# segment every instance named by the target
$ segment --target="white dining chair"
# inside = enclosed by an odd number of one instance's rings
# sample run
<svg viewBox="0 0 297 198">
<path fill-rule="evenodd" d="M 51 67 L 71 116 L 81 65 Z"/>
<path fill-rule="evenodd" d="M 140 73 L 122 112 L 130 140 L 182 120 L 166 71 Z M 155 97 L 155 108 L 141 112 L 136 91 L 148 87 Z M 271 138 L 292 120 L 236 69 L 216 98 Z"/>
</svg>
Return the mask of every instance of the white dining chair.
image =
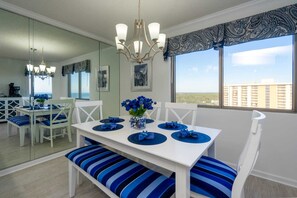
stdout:
<svg viewBox="0 0 297 198">
<path fill-rule="evenodd" d="M 198 109 L 197 104 L 178 103 L 165 102 L 165 121 L 168 122 L 169 120 L 169 115 L 170 117 L 170 121 L 177 121 L 181 123 L 184 123 L 186 119 L 190 119 L 191 121 L 189 124 L 194 126 L 196 122 L 197 112 Z"/>
<path fill-rule="evenodd" d="M 76 101 L 75 104 L 75 109 L 76 119 L 77 123 L 89 122 L 90 121 L 101 120 L 103 117 L 103 102 L 100 100 L 97 100 L 93 101 Z M 99 144 L 99 143 L 95 141 L 88 138 L 85 138 L 85 144 L 89 145 L 94 144 Z"/>
<path fill-rule="evenodd" d="M 157 103 L 152 105 L 153 107 L 153 109 L 151 110 L 147 110 L 145 113 L 146 118 L 157 120 L 160 120 L 161 110 L 161 102 L 155 102 Z"/>
<path fill-rule="evenodd" d="M 237 166 L 236 171 L 224 163 L 216 159 L 209 157 L 203 155 L 191 170 L 191 196 L 196 197 L 201 197 L 201 194 L 207 197 L 221 197 L 244 198 L 244 185 L 247 178 L 253 169 L 259 154 L 261 140 L 262 128 L 262 123 L 266 116 L 262 113 L 258 111 L 253 111 L 252 116 L 252 123 L 247 141 L 241 154 Z"/>
<path fill-rule="evenodd" d="M 48 99 L 49 110 L 49 114 L 48 119 L 41 121 L 41 123 L 39 127 L 40 129 L 41 143 L 43 143 L 43 139 L 48 139 L 51 143 L 51 147 L 53 147 L 53 139 L 58 136 L 64 136 L 66 133 L 68 136 L 69 142 L 72 142 L 71 127 L 72 119 L 73 107 L 74 109 L 73 99 L 51 100 L 53 99 L 49 100 Z M 57 134 L 53 132 L 56 129 L 60 129 L 66 128 L 68 132 L 64 132 L 64 130 L 60 130 L 63 132 L 61 134 Z M 46 136 L 44 132 L 45 129 L 49 129 L 50 133 L 49 132 L 49 136 Z"/>
</svg>

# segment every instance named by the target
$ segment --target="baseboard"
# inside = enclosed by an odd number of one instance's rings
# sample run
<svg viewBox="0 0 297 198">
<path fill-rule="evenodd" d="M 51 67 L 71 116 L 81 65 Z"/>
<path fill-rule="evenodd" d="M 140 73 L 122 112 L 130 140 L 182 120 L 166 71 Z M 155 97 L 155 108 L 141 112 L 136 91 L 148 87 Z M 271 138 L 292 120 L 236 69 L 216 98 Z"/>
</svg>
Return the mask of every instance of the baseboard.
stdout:
<svg viewBox="0 0 297 198">
<path fill-rule="evenodd" d="M 45 157 L 39 158 L 38 159 L 23 163 L 19 165 L 14 166 L 0 171 L 0 177 L 16 172 L 33 166 L 56 158 L 63 156 L 67 153 L 73 150 L 73 148 L 66 150 L 56 153 L 53 154 Z"/>
<path fill-rule="evenodd" d="M 251 174 L 257 177 L 258 177 L 269 180 L 275 182 L 279 183 L 296 188 L 297 188 L 297 180 L 291 179 L 269 173 L 263 171 L 257 170 L 254 169 Z M 227 162 L 223 162 L 225 163 L 235 169 L 236 169 L 236 164 Z"/>
</svg>

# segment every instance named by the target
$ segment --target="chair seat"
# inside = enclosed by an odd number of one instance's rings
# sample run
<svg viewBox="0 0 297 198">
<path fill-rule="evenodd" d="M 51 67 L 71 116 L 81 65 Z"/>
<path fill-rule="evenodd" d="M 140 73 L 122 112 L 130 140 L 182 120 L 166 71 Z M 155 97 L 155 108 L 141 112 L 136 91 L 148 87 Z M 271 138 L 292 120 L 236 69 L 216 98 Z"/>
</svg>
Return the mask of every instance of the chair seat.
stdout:
<svg viewBox="0 0 297 198">
<path fill-rule="evenodd" d="M 60 115 L 56 118 L 59 119 L 66 119 L 66 116 L 64 115 Z M 48 120 L 50 120 L 50 115 L 45 115 L 43 116 L 42 117 Z M 58 114 L 53 114 L 52 117 L 53 120 L 57 115 Z"/>
<path fill-rule="evenodd" d="M 191 178 L 191 191 L 210 197 L 221 197 L 219 198 L 231 197 L 232 186 L 237 175 L 237 171 L 236 171 L 229 166 L 222 162 L 213 158 L 205 156 L 202 156 L 192 169 L 190 174 Z"/>
<path fill-rule="evenodd" d="M 41 123 L 47 126 L 50 126 L 50 120 L 45 120 L 41 121 Z M 59 122 L 55 122 L 54 125 L 64 123 L 66 123 L 66 121 L 63 121 Z"/>
<path fill-rule="evenodd" d="M 9 121 L 19 126 L 29 125 L 30 124 L 30 120 L 28 116 L 13 116 L 15 117 L 11 117 L 6 120 Z"/>
<path fill-rule="evenodd" d="M 87 145 L 99 145 L 100 143 L 92 139 L 85 137 L 84 143 Z"/>
<path fill-rule="evenodd" d="M 84 170 L 118 196 L 121 197 L 159 197 L 171 197 L 175 192 L 175 183 L 174 179 L 165 176 L 159 173 L 153 171 L 135 162 L 109 150 L 97 145 L 91 145 L 77 149 L 67 154 L 66 157 Z"/>
</svg>

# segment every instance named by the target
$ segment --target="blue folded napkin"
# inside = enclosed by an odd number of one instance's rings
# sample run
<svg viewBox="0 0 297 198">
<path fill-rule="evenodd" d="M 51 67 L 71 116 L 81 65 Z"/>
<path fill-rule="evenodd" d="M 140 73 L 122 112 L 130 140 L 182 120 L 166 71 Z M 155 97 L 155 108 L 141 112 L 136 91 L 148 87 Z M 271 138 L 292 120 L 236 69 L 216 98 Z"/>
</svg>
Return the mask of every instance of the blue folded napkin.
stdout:
<svg viewBox="0 0 297 198">
<path fill-rule="evenodd" d="M 165 123 L 165 127 L 169 129 L 173 129 L 178 128 L 179 124 L 175 121 L 171 121 L 173 122 L 167 122 Z"/>
<path fill-rule="evenodd" d="M 102 125 L 101 124 L 101 129 L 106 130 L 110 129 L 111 130 L 116 129 L 117 128 L 117 124 L 113 123 L 106 123 Z"/>
<path fill-rule="evenodd" d="M 142 131 L 144 132 L 140 132 L 138 136 L 138 140 L 141 141 L 146 140 L 144 139 L 151 140 L 149 139 L 154 139 L 154 133 L 152 132 Z"/>
<path fill-rule="evenodd" d="M 178 134 L 179 138 L 193 138 L 197 139 L 198 137 L 198 133 L 193 131 L 193 130 L 190 131 L 186 129 L 184 129 L 178 132 L 180 133 Z"/>
<path fill-rule="evenodd" d="M 108 117 L 109 122 L 120 122 L 121 121 L 119 117 L 110 117 L 112 116 Z"/>
</svg>

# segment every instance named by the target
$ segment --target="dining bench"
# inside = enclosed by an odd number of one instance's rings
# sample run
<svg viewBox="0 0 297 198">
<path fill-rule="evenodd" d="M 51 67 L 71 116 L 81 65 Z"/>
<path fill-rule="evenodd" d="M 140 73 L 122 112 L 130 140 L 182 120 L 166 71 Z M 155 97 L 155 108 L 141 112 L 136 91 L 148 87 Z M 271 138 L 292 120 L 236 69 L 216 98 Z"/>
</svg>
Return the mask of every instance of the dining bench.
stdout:
<svg viewBox="0 0 297 198">
<path fill-rule="evenodd" d="M 141 197 L 154 198 L 158 197 L 162 198 L 169 197 L 173 197 L 175 192 L 175 179 L 163 175 L 125 157 L 99 145 L 90 145 L 78 148 L 65 155 L 69 160 L 69 193 L 70 197 L 75 197 L 75 190 L 77 182 L 77 175 L 78 171 L 84 175 L 110 197 L 121 197 L 126 198 Z"/>
</svg>

